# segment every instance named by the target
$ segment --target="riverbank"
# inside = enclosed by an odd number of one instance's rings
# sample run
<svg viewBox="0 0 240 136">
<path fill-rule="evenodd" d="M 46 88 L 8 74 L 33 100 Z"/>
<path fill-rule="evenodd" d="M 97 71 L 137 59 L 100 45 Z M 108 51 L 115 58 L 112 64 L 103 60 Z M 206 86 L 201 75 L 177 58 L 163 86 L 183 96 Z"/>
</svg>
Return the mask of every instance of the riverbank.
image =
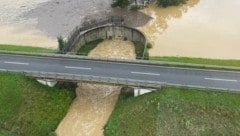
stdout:
<svg viewBox="0 0 240 136">
<path fill-rule="evenodd" d="M 19 74 L 4 72 L 0 72 L 0 86 L 1 90 L 0 95 L 0 128 L 14 133 L 18 135 L 31 136 L 49 135 L 54 134 L 54 131 L 59 123 L 66 113 L 75 94 L 71 91 L 66 89 L 52 88 L 42 85 L 31 79 Z M 1 133 L 6 134 L 11 133 L 4 131 L 0 132 Z"/>
<path fill-rule="evenodd" d="M 238 135 L 240 132 L 240 94 L 218 92 L 211 90 L 204 90 L 183 88 L 167 87 L 163 87 L 158 91 L 136 97 L 130 96 L 125 93 L 121 94 L 113 112 L 109 119 L 104 132 L 105 136 L 111 136 L 113 135 L 118 136 L 127 135 L 131 136 L 148 135 L 148 136 L 165 135 L 172 136 L 177 135 L 181 136 L 192 135 Z"/>
</svg>

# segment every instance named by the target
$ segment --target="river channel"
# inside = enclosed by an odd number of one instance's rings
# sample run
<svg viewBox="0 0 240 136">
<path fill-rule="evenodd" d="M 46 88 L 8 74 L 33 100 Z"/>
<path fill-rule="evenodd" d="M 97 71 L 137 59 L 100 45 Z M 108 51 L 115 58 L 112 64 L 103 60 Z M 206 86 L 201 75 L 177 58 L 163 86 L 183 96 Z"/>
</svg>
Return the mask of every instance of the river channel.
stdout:
<svg viewBox="0 0 240 136">
<path fill-rule="evenodd" d="M 147 24 L 142 27 L 139 27 L 147 36 L 151 42 L 154 46 L 150 51 L 150 56 L 176 56 L 199 57 L 209 58 L 232 59 L 240 59 L 240 11 L 240 0 L 230 0 L 232 1 L 224 0 L 188 0 L 186 4 L 176 7 L 161 8 L 153 4 L 146 8 L 140 11 L 142 12 L 152 17 L 152 18 Z"/>
</svg>

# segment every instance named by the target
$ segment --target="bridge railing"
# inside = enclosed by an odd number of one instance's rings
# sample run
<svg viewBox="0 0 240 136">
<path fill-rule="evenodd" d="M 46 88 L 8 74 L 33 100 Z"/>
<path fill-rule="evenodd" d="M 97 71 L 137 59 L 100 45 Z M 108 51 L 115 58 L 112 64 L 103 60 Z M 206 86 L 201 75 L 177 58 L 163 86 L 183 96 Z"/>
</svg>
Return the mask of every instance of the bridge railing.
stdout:
<svg viewBox="0 0 240 136">
<path fill-rule="evenodd" d="M 91 82 L 102 83 L 120 85 L 125 85 L 129 86 L 144 87 L 158 88 L 162 87 L 160 86 L 166 83 L 162 82 L 159 82 L 149 81 L 130 79 L 122 78 L 104 77 L 88 75 L 79 75 L 60 73 L 46 72 L 30 71 L 26 71 L 10 70 L 6 70 L 0 69 L 0 71 L 11 72 L 21 73 L 27 76 L 36 78 L 41 79 L 46 79 L 59 80 L 77 82 L 81 82 L 79 81 L 87 82 Z"/>
<path fill-rule="evenodd" d="M 60 73 L 47 72 L 29 71 L 22 71 L 10 70 L 6 70 L 0 69 L 0 71 L 11 72 L 21 73 L 27 76 L 33 77 L 39 79 L 50 79 L 59 81 L 61 80 L 62 81 L 81 82 L 101 83 L 102 83 L 118 85 L 131 86 L 135 87 L 154 88 L 160 88 L 163 86 L 167 86 L 186 87 L 190 88 L 209 89 L 219 91 L 238 93 L 239 93 L 239 90 L 228 89 L 222 88 L 206 87 L 202 86 L 198 86 L 182 84 L 166 83 L 167 82 L 151 81 L 139 80 L 122 78 L 104 77 L 88 75 L 79 75 Z"/>
<path fill-rule="evenodd" d="M 89 30 L 96 27 L 106 25 L 122 25 L 124 20 L 124 18 L 120 16 L 109 16 L 109 17 L 102 19 L 96 20 L 92 20 L 84 22 L 83 24 L 74 28 L 72 32 L 71 30 L 69 37 L 68 35 L 67 42 L 66 41 L 65 45 L 63 49 L 63 52 L 65 52 L 69 51 L 69 49 L 75 42 L 77 38 L 78 40 L 79 35 L 84 32 L 84 31 Z"/>
</svg>

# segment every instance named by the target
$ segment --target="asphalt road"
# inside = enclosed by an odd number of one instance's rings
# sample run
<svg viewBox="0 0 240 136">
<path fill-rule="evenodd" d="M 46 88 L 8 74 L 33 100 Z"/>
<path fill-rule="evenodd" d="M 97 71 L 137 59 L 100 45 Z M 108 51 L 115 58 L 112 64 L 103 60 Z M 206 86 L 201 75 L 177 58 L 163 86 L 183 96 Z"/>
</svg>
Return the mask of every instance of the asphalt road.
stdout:
<svg viewBox="0 0 240 136">
<path fill-rule="evenodd" d="M 198 69 L 184 68 L 180 68 L 161 66 L 152 65 L 123 63 L 115 62 L 111 62 L 99 61 L 72 59 L 54 58 L 46 57 L 26 56 L 18 55 L 0 54 L 0 70 L 5 70 L 28 71 L 48 72 L 68 74 L 85 75 L 95 76 L 108 77 L 127 79 L 132 79 L 146 81 L 153 81 L 164 82 L 170 84 L 175 84 L 195 86 L 202 87 L 217 88 L 221 89 L 240 90 L 240 72 L 223 71 L 213 70 Z"/>
</svg>

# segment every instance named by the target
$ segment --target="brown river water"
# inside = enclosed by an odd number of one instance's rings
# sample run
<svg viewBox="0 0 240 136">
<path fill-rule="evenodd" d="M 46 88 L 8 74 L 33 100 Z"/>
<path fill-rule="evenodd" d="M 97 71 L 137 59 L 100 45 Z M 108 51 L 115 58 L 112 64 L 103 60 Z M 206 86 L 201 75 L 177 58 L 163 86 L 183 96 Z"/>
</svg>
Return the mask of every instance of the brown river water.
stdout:
<svg viewBox="0 0 240 136">
<path fill-rule="evenodd" d="M 152 18 L 147 24 L 140 28 L 147 36 L 151 42 L 154 46 L 150 51 L 150 56 L 178 56 L 199 57 L 210 58 L 233 59 L 240 59 L 240 8 L 240 0 L 230 0 L 232 1 L 224 0 L 188 0 L 187 4 L 180 6 L 176 7 L 160 8 L 155 5 L 151 5 L 147 8 L 143 9 L 142 12 L 152 17 Z"/>
</svg>

